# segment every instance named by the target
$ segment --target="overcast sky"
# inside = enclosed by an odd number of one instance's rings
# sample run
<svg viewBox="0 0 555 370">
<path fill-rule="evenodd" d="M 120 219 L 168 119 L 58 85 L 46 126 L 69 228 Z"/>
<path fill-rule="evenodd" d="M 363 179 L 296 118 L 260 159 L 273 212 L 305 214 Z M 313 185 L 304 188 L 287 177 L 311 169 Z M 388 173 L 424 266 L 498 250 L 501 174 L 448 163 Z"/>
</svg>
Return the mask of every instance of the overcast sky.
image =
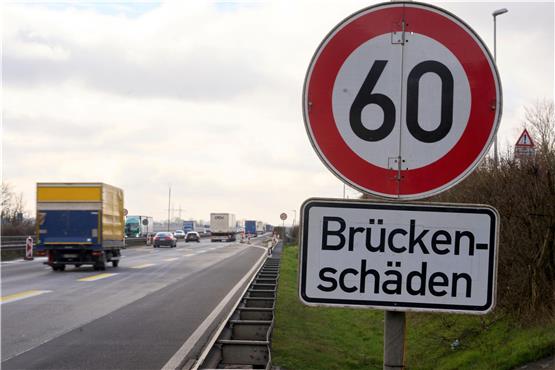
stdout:
<svg viewBox="0 0 555 370">
<path fill-rule="evenodd" d="M 345 17 L 374 2 L 370 1 L 292 1 L 275 0 L 242 2 L 178 1 L 163 2 L 96 1 L 92 2 L 2 2 L 2 178 L 24 195 L 27 210 L 34 214 L 36 182 L 80 181 L 105 182 L 125 189 L 125 206 L 131 214 L 153 215 L 158 221 L 167 218 L 168 186 L 172 188 L 172 207 L 182 209 L 181 218 L 208 219 L 210 212 L 232 212 L 240 219 L 256 219 L 280 225 L 279 213 L 289 213 L 288 225 L 304 200 L 310 197 L 342 197 L 344 185 L 324 167 L 310 145 L 303 122 L 301 104 L 303 81 L 312 55 L 326 34 Z M 502 150 L 512 146 L 520 134 L 524 107 L 533 105 L 538 99 L 554 99 L 554 2 L 432 2 L 458 15 L 479 34 L 493 53 L 492 11 L 503 7 L 510 10 L 497 18 L 498 66 L 503 86 L 504 104 L 499 139 Z M 347 190 L 348 197 L 357 197 L 357 191 Z"/>
</svg>

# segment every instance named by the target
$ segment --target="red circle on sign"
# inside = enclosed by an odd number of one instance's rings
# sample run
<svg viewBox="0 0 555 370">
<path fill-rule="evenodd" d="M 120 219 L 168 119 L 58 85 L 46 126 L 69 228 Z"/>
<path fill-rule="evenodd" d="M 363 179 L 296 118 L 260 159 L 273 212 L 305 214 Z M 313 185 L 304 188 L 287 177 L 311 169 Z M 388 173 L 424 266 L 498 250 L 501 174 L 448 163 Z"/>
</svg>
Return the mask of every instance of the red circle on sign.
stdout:
<svg viewBox="0 0 555 370">
<path fill-rule="evenodd" d="M 351 16 L 338 25 L 324 40 L 315 53 L 306 76 L 303 98 L 304 117 L 308 134 L 316 151 L 326 166 L 339 177 L 355 188 L 385 197 L 413 199 L 429 196 L 448 189 L 472 172 L 487 151 L 494 138 L 501 113 L 501 91 L 498 75 L 490 55 L 480 39 L 468 26 L 454 16 L 436 7 L 412 2 L 399 4 L 384 4 L 367 8 Z M 430 37 L 447 48 L 460 62 L 469 81 L 471 98 L 469 118 L 460 139 L 443 157 L 423 167 L 401 171 L 400 176 L 396 169 L 386 169 L 375 165 L 363 159 L 350 148 L 339 132 L 332 110 L 332 95 L 334 83 L 340 69 L 349 55 L 365 42 L 383 34 L 402 31 L 402 19 L 406 20 L 405 32 L 413 32 Z"/>
</svg>

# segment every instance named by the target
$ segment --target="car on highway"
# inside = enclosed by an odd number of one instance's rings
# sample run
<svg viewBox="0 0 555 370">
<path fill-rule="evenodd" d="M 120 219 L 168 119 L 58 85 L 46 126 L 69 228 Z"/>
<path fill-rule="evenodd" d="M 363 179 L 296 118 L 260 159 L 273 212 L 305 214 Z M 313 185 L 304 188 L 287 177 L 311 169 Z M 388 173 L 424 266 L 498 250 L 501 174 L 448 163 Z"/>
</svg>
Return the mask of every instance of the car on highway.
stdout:
<svg viewBox="0 0 555 370">
<path fill-rule="evenodd" d="M 184 239 L 186 235 L 186 233 L 182 230 L 177 230 L 173 233 L 174 235 L 177 239 Z"/>
<path fill-rule="evenodd" d="M 189 233 L 188 231 L 185 237 L 185 242 L 196 241 L 196 242 L 200 242 L 200 236 L 198 232 L 194 231 L 190 231 Z"/>
<path fill-rule="evenodd" d="M 170 232 L 159 232 L 154 236 L 153 245 L 154 248 L 158 248 L 162 246 L 176 247 L 177 243 L 177 238 Z"/>
</svg>

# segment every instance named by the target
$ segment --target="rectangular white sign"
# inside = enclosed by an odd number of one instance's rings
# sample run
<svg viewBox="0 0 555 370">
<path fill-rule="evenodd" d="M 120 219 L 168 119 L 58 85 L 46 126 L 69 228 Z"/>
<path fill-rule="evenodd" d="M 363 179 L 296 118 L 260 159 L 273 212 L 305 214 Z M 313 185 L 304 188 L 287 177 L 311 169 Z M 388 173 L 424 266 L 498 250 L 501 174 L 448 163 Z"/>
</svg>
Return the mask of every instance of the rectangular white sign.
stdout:
<svg viewBox="0 0 555 370">
<path fill-rule="evenodd" d="M 481 205 L 414 203 L 384 203 L 327 199 L 309 199 L 301 206 L 302 228 L 300 243 L 299 291 L 301 300 L 308 305 L 369 307 L 387 310 L 410 311 L 442 311 L 484 314 L 493 309 L 495 302 L 498 220 L 498 212 L 492 207 Z"/>
</svg>

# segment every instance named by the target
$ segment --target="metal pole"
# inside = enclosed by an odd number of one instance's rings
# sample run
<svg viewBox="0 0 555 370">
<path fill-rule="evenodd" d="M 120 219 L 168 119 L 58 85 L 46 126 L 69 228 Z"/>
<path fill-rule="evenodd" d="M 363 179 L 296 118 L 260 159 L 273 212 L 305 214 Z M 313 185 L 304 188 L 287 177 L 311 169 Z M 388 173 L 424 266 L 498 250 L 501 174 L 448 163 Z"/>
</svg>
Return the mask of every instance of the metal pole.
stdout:
<svg viewBox="0 0 555 370">
<path fill-rule="evenodd" d="M 389 311 L 385 311 L 384 330 L 384 359 L 383 370 L 395 370 L 404 369 L 405 365 L 405 339 L 406 319 L 405 312 Z"/>
<path fill-rule="evenodd" d="M 494 164 L 497 169 L 498 166 L 498 142 L 497 131 L 494 140 Z M 494 62 L 496 65 L 496 15 L 493 15 L 494 31 Z"/>
<path fill-rule="evenodd" d="M 495 10 L 492 14 L 493 18 L 494 32 L 494 62 L 497 68 L 496 61 L 496 16 L 504 14 L 508 12 L 509 11 L 505 8 L 500 8 L 502 9 Z M 494 163 L 495 167 L 497 167 L 499 162 L 498 157 L 498 137 L 497 132 L 494 138 Z"/>
<path fill-rule="evenodd" d="M 285 220 L 282 220 L 282 242 L 284 246 L 285 244 L 285 229 L 284 224 Z"/>
<path fill-rule="evenodd" d="M 167 230 L 169 233 L 170 229 L 170 218 L 171 200 L 171 186 L 169 186 L 168 204 L 168 219 Z"/>
<path fill-rule="evenodd" d="M 405 361 L 405 333 L 406 321 L 405 312 L 391 311 L 385 311 L 384 316 L 384 355 L 383 370 L 393 370 L 404 369 Z M 401 161 L 399 158 L 399 171 L 400 169 Z M 404 20 L 403 23 L 403 33 L 405 32 L 404 27 Z"/>
</svg>

